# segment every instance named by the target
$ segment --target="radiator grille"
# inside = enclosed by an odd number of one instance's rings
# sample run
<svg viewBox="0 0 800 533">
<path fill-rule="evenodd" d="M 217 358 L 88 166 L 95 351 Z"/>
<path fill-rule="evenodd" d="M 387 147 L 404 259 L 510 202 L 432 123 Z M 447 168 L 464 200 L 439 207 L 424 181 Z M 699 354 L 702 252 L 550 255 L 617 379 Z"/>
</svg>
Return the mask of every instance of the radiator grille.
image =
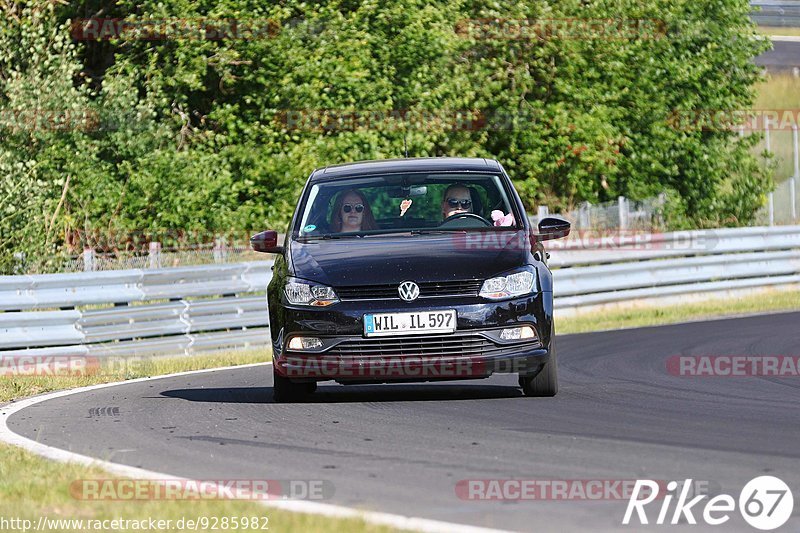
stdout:
<svg viewBox="0 0 800 533">
<path fill-rule="evenodd" d="M 460 280 L 458 281 L 430 282 L 422 282 L 418 283 L 420 290 L 420 298 L 455 296 L 478 296 L 483 280 Z M 341 300 L 391 299 L 399 299 L 398 287 L 400 283 L 395 284 L 372 285 L 354 286 L 343 286 L 334 288 L 337 295 Z"/>
</svg>

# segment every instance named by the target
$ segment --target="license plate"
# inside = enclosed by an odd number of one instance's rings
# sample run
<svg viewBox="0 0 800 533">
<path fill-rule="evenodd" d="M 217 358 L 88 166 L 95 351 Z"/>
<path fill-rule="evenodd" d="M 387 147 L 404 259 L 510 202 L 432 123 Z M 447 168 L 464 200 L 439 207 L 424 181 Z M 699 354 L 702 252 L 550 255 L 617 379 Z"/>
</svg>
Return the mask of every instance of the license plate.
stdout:
<svg viewBox="0 0 800 533">
<path fill-rule="evenodd" d="M 456 310 L 440 310 L 438 311 L 375 314 L 364 314 L 364 329 L 366 337 L 400 335 L 409 334 L 444 333 L 454 332 L 456 328 Z"/>
</svg>

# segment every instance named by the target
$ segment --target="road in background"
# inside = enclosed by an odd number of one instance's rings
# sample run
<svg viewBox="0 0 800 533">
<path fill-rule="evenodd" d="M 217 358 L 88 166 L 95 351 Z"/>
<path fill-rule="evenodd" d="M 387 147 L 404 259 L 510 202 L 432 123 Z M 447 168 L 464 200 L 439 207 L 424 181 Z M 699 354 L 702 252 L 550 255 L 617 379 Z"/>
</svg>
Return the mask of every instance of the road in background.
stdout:
<svg viewBox="0 0 800 533">
<path fill-rule="evenodd" d="M 795 41 L 785 41 L 773 40 L 773 49 L 757 57 L 755 61 L 757 65 L 765 67 L 772 72 L 792 71 L 796 68 L 800 68 L 800 37 Z"/>
</svg>

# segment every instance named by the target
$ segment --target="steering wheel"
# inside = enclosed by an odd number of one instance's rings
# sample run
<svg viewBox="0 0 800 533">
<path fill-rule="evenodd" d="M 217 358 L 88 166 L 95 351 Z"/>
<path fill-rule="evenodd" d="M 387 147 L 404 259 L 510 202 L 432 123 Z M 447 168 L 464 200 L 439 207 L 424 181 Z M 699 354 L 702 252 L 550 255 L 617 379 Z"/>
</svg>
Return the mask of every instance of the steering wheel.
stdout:
<svg viewBox="0 0 800 533">
<path fill-rule="evenodd" d="M 465 219 L 471 221 L 481 222 L 483 226 L 488 227 L 494 225 L 486 219 L 481 216 L 474 213 L 468 213 L 457 213 L 446 218 L 440 225 L 440 227 L 447 225 L 453 225 L 449 223 L 462 219 Z M 467 224 L 466 228 L 467 227 L 475 227 L 471 224 Z"/>
</svg>

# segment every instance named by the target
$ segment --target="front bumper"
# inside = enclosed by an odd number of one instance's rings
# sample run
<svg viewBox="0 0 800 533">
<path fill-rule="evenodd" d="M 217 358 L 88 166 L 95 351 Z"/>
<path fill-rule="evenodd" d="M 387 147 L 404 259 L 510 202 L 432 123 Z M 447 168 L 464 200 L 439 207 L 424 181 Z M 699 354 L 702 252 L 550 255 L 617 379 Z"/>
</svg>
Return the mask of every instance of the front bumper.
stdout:
<svg viewBox="0 0 800 533">
<path fill-rule="evenodd" d="M 432 299 L 416 302 L 412 305 L 395 301 L 342 301 L 328 308 L 314 309 L 283 306 L 281 320 L 283 325 L 275 339 L 273 355 L 276 372 L 295 381 L 315 381 L 334 380 L 344 383 L 422 381 L 484 378 L 496 373 L 535 373 L 548 361 L 552 315 L 551 293 L 538 293 L 527 297 L 498 302 L 472 298 Z M 449 334 L 370 338 L 364 337 L 363 314 L 433 310 L 456 309 L 457 331 Z M 537 338 L 523 341 L 501 341 L 498 336 L 500 329 L 529 324 L 537 332 Z M 289 351 L 287 347 L 290 339 L 299 335 L 322 338 L 324 346 L 316 353 Z"/>
<path fill-rule="evenodd" d="M 375 358 L 363 357 L 346 358 L 342 357 L 308 356 L 289 354 L 276 359 L 275 366 L 278 373 L 295 381 L 318 381 L 333 380 L 343 383 L 412 382 L 487 378 L 495 373 L 512 373 L 535 374 L 549 359 L 548 351 L 540 347 L 530 347 L 492 356 L 453 357 L 449 356 L 427 357 L 408 355 Z"/>
</svg>

